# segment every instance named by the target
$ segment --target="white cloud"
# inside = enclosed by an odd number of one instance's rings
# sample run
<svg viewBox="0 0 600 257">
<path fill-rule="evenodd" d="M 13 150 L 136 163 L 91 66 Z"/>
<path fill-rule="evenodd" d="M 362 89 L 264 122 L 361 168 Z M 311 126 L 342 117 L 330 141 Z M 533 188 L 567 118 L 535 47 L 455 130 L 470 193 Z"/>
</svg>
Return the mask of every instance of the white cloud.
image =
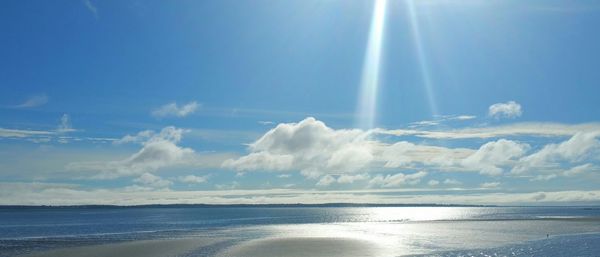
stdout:
<svg viewBox="0 0 600 257">
<path fill-rule="evenodd" d="M 591 132 L 600 133 L 600 123 L 567 124 L 555 123 L 533 122 L 527 122 L 498 126 L 454 129 L 438 130 L 398 129 L 391 130 L 379 129 L 373 130 L 374 133 L 379 134 L 401 136 L 413 136 L 432 139 L 446 139 L 493 138 L 502 137 L 525 136 L 547 137 L 572 136 L 578 133 L 587 132 Z"/>
<path fill-rule="evenodd" d="M 369 179 L 371 177 L 367 174 L 359 174 L 353 175 L 343 174 L 339 176 L 336 181 L 340 184 L 350 184 L 355 182 L 356 181 L 361 181 Z"/>
<path fill-rule="evenodd" d="M 594 164 L 587 163 L 569 169 L 563 172 L 563 176 L 570 177 L 575 176 L 589 172 L 596 171 L 600 170 L 599 167 L 592 165 Z"/>
<path fill-rule="evenodd" d="M 195 112 L 200 106 L 197 102 L 193 101 L 180 107 L 175 103 L 170 103 L 162 106 L 156 110 L 152 111 L 152 115 L 159 118 L 166 117 L 184 117 Z"/>
<path fill-rule="evenodd" d="M 327 127 L 324 123 L 313 118 L 307 118 L 298 123 L 283 123 L 270 130 L 249 146 L 247 155 L 227 160 L 222 164 L 223 168 L 245 172 L 250 171 L 267 171 L 290 172 L 299 171 L 304 176 L 311 179 L 320 179 L 320 185 L 340 183 L 339 178 L 349 179 L 356 174 L 366 174 L 387 169 L 398 169 L 452 172 L 462 171 L 467 172 L 478 172 L 485 175 L 498 176 L 510 171 L 515 175 L 520 168 L 545 167 L 562 168 L 552 172 L 557 174 L 583 162 L 590 162 L 591 156 L 600 156 L 600 145 L 594 137 L 600 133 L 598 124 L 563 125 L 559 124 L 537 127 L 532 124 L 523 124 L 493 128 L 485 132 L 485 128 L 448 132 L 469 138 L 477 134 L 483 138 L 488 138 L 482 134 L 492 135 L 530 133 L 541 135 L 568 135 L 578 129 L 585 132 L 576 133 L 570 140 L 561 144 L 548 144 L 536 153 L 528 155 L 532 148 L 529 144 L 507 139 L 499 139 L 482 144 L 478 149 L 445 147 L 405 141 L 391 142 L 389 137 L 380 139 L 382 135 L 399 135 L 380 129 L 365 131 L 354 129 L 334 129 Z M 388 185 L 392 182 L 382 182 L 387 178 L 381 175 L 377 177 L 369 177 L 374 184 Z M 535 165 L 538 159 L 543 159 L 546 166 Z M 388 180 L 401 178 L 388 176 Z M 558 160 L 564 166 L 557 167 Z"/>
<path fill-rule="evenodd" d="M 202 176 L 189 175 L 185 176 L 182 176 L 178 177 L 178 181 L 189 184 L 199 184 L 204 183 L 208 180 L 208 176 Z"/>
<path fill-rule="evenodd" d="M 53 131 L 42 131 L 28 130 L 12 129 L 8 129 L 0 128 L 0 137 L 19 138 L 24 138 L 40 136 L 47 136 L 55 134 Z"/>
<path fill-rule="evenodd" d="M 600 142 L 595 138 L 600 134 L 596 132 L 592 133 L 581 132 L 574 135 L 570 139 L 558 144 L 550 144 L 546 145 L 539 151 L 520 159 L 519 164 L 515 166 L 512 170 L 513 173 L 518 174 L 537 169 L 557 169 L 561 164 L 568 163 L 579 163 L 591 160 L 598 160 L 598 156 L 600 156 Z"/>
<path fill-rule="evenodd" d="M 496 187 L 500 186 L 500 182 L 487 182 L 480 184 L 480 187 L 485 188 L 498 188 Z"/>
<path fill-rule="evenodd" d="M 565 170 L 559 169 L 552 169 L 544 170 L 545 174 L 541 174 L 537 175 L 529 180 L 534 181 L 546 181 L 557 178 L 562 177 L 574 177 L 588 173 L 598 171 L 600 170 L 600 168 L 590 163 L 586 163 L 578 166 L 571 167 Z"/>
<path fill-rule="evenodd" d="M 250 153 L 240 158 L 226 161 L 222 167 L 243 171 L 250 170 L 283 171 L 301 170 L 305 176 L 318 177 L 322 174 L 333 172 L 356 172 L 370 163 L 373 158 L 371 154 L 371 147 L 372 141 L 366 140 L 366 133 L 360 130 L 335 130 L 328 127 L 322 122 L 312 118 L 307 118 L 298 123 L 283 123 L 270 130 L 259 139 L 249 146 Z"/>
<path fill-rule="evenodd" d="M 195 153 L 192 149 L 181 147 L 176 144 L 181 140 L 182 134 L 186 131 L 172 127 L 165 127 L 160 133 L 155 134 L 142 144 L 142 148 L 138 152 L 123 160 L 106 162 L 88 162 L 70 163 L 67 167 L 68 170 L 76 171 L 81 170 L 99 172 L 93 177 L 100 178 L 113 178 L 141 174 L 154 171 L 161 168 L 165 167 L 192 163 L 194 161 Z"/>
<path fill-rule="evenodd" d="M 462 185 L 462 182 L 459 181 L 455 179 L 448 179 L 450 178 L 443 180 L 443 184 L 448 185 L 454 185 L 452 186 Z"/>
<path fill-rule="evenodd" d="M 154 188 L 167 188 L 173 184 L 170 180 L 162 179 L 161 177 L 148 173 L 144 173 L 139 177 L 135 179 L 134 178 L 134 182 L 142 185 L 142 186 Z"/>
<path fill-rule="evenodd" d="M 409 127 L 414 128 L 419 127 L 436 126 L 446 122 L 453 121 L 462 121 L 471 120 L 477 118 L 476 116 L 470 115 L 441 115 L 443 116 L 438 116 L 433 120 L 428 120 L 413 122 L 409 124 Z"/>
<path fill-rule="evenodd" d="M 334 177 L 330 175 L 325 175 L 315 184 L 318 186 L 328 186 L 335 182 L 336 181 Z"/>
<path fill-rule="evenodd" d="M 538 175 L 531 179 L 529 180 L 532 181 L 547 181 L 559 177 L 555 174 L 550 174 L 546 175 Z"/>
<path fill-rule="evenodd" d="M 398 173 L 394 175 L 385 175 L 387 176 L 378 175 L 369 181 L 369 185 L 373 186 L 390 187 L 395 187 L 406 184 L 410 184 L 413 185 L 419 183 L 421 179 L 429 173 L 422 171 L 421 171 L 407 175 L 403 173 Z"/>
<path fill-rule="evenodd" d="M 600 190 L 581 190 L 514 193 L 484 193 L 476 191 L 470 192 L 465 190 L 462 194 L 434 193 L 420 193 L 412 189 L 381 189 L 332 191 L 288 189 L 224 190 L 194 191 L 173 191 L 147 188 L 138 186 L 138 190 L 130 190 L 134 187 L 119 189 L 83 189 L 75 185 L 39 183 L 0 183 L 0 205 L 70 205 L 93 204 L 117 204 L 122 205 L 194 203 L 225 204 L 290 203 L 330 203 L 334 202 L 343 203 L 419 203 L 470 204 L 560 204 L 564 205 L 581 204 L 592 204 L 597 205 L 600 201 Z M 222 187 L 223 189 L 238 186 L 237 182 Z"/>
<path fill-rule="evenodd" d="M 385 168 L 412 168 L 416 164 L 445 169 L 460 168 L 460 161 L 472 154 L 474 152 L 472 149 L 460 148 L 449 148 L 436 146 L 420 145 L 404 141 L 400 141 L 391 145 L 383 145 L 379 144 L 381 151 L 377 156 L 377 160 L 382 161 Z"/>
<path fill-rule="evenodd" d="M 459 120 L 469 120 L 477 118 L 476 116 L 470 115 L 461 115 L 454 117 L 454 119 Z"/>
<path fill-rule="evenodd" d="M 316 185 L 319 186 L 328 186 L 334 183 L 341 184 L 351 184 L 355 182 L 367 180 L 371 177 L 367 174 L 358 174 L 354 175 L 346 174 L 337 175 L 337 179 L 335 175 L 329 175 L 329 174 L 324 176 L 318 181 Z"/>
<path fill-rule="evenodd" d="M 521 116 L 523 111 L 522 110 L 522 106 L 514 101 L 508 101 L 510 102 L 502 103 L 498 103 L 494 104 L 489 107 L 488 115 L 491 117 L 498 118 L 515 118 Z"/>
<path fill-rule="evenodd" d="M 414 128 L 418 127 L 435 126 L 440 125 L 441 121 L 437 120 L 425 120 L 421 121 L 411 122 L 409 125 L 409 127 Z"/>
<path fill-rule="evenodd" d="M 117 144 L 136 143 L 140 143 L 145 141 L 154 135 L 154 131 L 149 130 L 146 130 L 139 132 L 135 135 L 125 135 L 123 138 L 113 141 L 113 144 Z"/>
<path fill-rule="evenodd" d="M 232 159 L 226 160 L 223 164 L 223 168 L 231 168 L 235 169 L 239 171 L 260 170 L 271 171 L 284 171 L 292 169 L 292 164 L 295 156 L 289 155 L 274 155 L 267 152 L 256 152 L 236 159 Z"/>
<path fill-rule="evenodd" d="M 474 153 L 462 161 L 462 165 L 468 169 L 477 170 L 482 174 L 490 175 L 494 176 L 502 174 L 503 170 L 502 166 L 508 166 L 514 164 L 517 159 L 525 154 L 530 147 L 529 145 L 513 141 L 502 139 L 501 140 L 489 142 L 483 145 Z"/>
<path fill-rule="evenodd" d="M 44 94 L 40 94 L 42 95 L 38 95 L 32 96 L 26 100 L 26 101 L 18 105 L 14 106 L 14 108 L 31 108 L 38 107 L 44 105 L 48 102 L 48 96 Z"/>
<path fill-rule="evenodd" d="M 295 171 L 299 170 L 305 176 L 311 178 L 318 178 L 325 174 L 344 174 L 370 171 L 373 167 L 394 168 L 412 168 L 416 165 L 449 169 L 464 169 L 460 164 L 461 160 L 471 155 L 475 151 L 464 148 L 450 148 L 415 144 L 403 141 L 392 144 L 383 143 L 371 136 L 371 131 L 336 129 L 328 128 L 324 123 L 313 118 L 308 118 L 298 123 L 288 123 L 280 124 L 266 133 L 249 147 L 250 153 L 237 159 L 232 159 L 223 163 L 223 167 L 240 171 Z"/>
</svg>

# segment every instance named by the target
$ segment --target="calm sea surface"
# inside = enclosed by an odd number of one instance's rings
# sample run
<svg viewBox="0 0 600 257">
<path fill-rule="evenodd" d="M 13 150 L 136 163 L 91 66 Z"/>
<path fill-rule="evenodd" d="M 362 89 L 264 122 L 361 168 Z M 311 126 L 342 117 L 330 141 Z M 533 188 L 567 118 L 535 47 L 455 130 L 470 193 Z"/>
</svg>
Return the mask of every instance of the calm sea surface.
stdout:
<svg viewBox="0 0 600 257">
<path fill-rule="evenodd" d="M 540 256 L 600 256 L 600 208 L 592 207 L 360 207 L 295 207 L 279 208 L 265 207 L 217 208 L 213 207 L 155 208 L 52 208 L 20 209 L 0 208 L 0 256 L 12 256 L 46 249 L 137 240 L 194 237 L 228 238 L 227 242 L 208 249 L 200 249 L 196 256 L 218 255 L 220 251 L 238 243 L 263 238 L 306 237 L 329 237 L 360 238 L 378 246 L 391 256 L 410 255 L 467 256 L 505 255 Z"/>
</svg>

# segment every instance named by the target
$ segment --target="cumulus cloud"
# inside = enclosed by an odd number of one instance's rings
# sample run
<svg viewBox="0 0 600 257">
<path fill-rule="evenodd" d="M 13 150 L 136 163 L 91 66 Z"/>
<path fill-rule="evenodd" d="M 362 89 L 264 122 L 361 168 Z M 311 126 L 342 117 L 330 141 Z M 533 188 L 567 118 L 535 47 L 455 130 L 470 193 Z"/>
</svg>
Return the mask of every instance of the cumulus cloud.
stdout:
<svg viewBox="0 0 600 257">
<path fill-rule="evenodd" d="M 322 122 L 310 117 L 298 123 L 283 123 L 275 127 L 249 146 L 250 154 L 237 159 L 232 159 L 223 163 L 223 167 L 240 171 L 253 170 L 276 171 L 286 171 L 301 170 L 305 176 L 316 178 L 325 173 L 338 172 L 342 173 L 359 171 L 372 161 L 371 146 L 373 142 L 366 139 L 367 134 L 360 130 L 335 130 L 328 127 Z"/>
<path fill-rule="evenodd" d="M 538 135 L 567 135 L 575 133 L 567 142 L 544 145 L 541 150 L 533 151 L 529 144 L 510 139 L 498 139 L 484 143 L 477 149 L 429 145 L 415 142 L 382 140 L 381 136 L 390 135 L 403 136 L 386 130 L 378 129 L 366 131 L 355 129 L 333 129 L 313 118 L 308 118 L 296 123 L 283 123 L 270 130 L 248 147 L 249 153 L 243 156 L 227 160 L 222 164 L 223 168 L 244 172 L 251 171 L 266 171 L 291 172 L 298 171 L 307 178 L 318 179 L 321 185 L 330 185 L 346 175 L 351 176 L 390 169 L 397 169 L 452 172 L 463 171 L 480 173 L 484 175 L 495 176 L 506 174 L 509 170 L 513 175 L 534 168 L 547 171 L 556 175 L 577 165 L 592 162 L 591 157 L 600 156 L 600 144 L 596 138 L 600 128 L 597 124 L 563 125 L 557 124 L 538 127 Z M 523 124 L 519 125 L 503 127 L 486 131 L 479 129 L 438 133 L 454 133 L 458 135 L 470 134 L 465 138 L 471 138 L 474 133 L 496 135 L 507 134 L 518 135 L 536 131 L 534 124 Z M 383 181 L 387 177 L 381 176 L 369 178 L 374 182 Z M 385 181 L 378 184 L 392 184 Z M 574 132 L 580 128 L 579 134 Z"/>
<path fill-rule="evenodd" d="M 47 95 L 43 94 L 39 95 L 32 96 L 22 103 L 18 105 L 15 105 L 14 108 L 31 108 L 38 107 L 44 105 L 48 102 L 49 99 Z"/>
<path fill-rule="evenodd" d="M 369 181 L 369 185 L 371 186 L 392 187 L 396 187 L 401 185 L 408 184 L 413 185 L 419 183 L 423 177 L 424 177 L 429 173 L 421 171 L 407 175 L 403 173 L 399 173 L 392 175 L 388 175 L 384 176 L 379 174 Z"/>
<path fill-rule="evenodd" d="M 503 170 L 502 166 L 508 166 L 515 163 L 517 159 L 525 154 L 530 147 L 529 145 L 513 141 L 502 139 L 501 140 L 489 142 L 483 145 L 474 153 L 463 160 L 462 165 L 468 169 L 477 170 L 482 174 L 496 176 L 502 174 Z"/>
<path fill-rule="evenodd" d="M 142 148 L 137 152 L 124 160 L 105 162 L 82 162 L 70 163 L 66 169 L 75 171 L 79 170 L 99 172 L 93 177 L 100 178 L 114 178 L 124 176 L 136 175 L 154 171 L 164 167 L 179 165 L 192 162 L 195 156 L 194 150 L 176 145 L 181 139 L 185 130 L 169 126 L 165 128 L 159 133 L 154 134 L 144 142 L 142 144 Z"/>
<path fill-rule="evenodd" d="M 569 139 L 561 143 L 549 144 L 545 145 L 542 149 L 530 155 L 521 158 L 518 164 L 512 170 L 513 173 L 518 174 L 537 169 L 556 169 L 565 164 L 566 163 L 575 164 L 587 161 L 597 160 L 600 153 L 600 143 L 597 139 L 599 133 L 593 132 L 594 133 L 583 132 L 574 135 Z"/>
<path fill-rule="evenodd" d="M 197 102 L 193 101 L 182 106 L 178 106 L 175 102 L 164 105 L 152 111 L 152 115 L 158 118 L 169 117 L 184 117 L 193 113 L 198 109 L 200 105 Z"/>
<path fill-rule="evenodd" d="M 514 101 L 508 101 L 510 102 L 502 103 L 498 103 L 494 104 L 489 107 L 488 114 L 490 117 L 499 118 L 515 118 L 521 116 L 523 111 L 521 105 Z"/>
<path fill-rule="evenodd" d="M 382 161 L 385 168 L 414 168 L 414 165 L 419 165 L 447 169 L 460 168 L 460 162 L 474 152 L 472 149 L 460 148 L 449 148 L 436 146 L 420 145 L 404 141 L 401 141 L 390 145 L 383 145 L 379 144 L 381 151 L 378 156 L 378 160 Z"/>
<path fill-rule="evenodd" d="M 319 178 L 325 174 L 347 174 L 367 172 L 376 167 L 387 168 L 413 168 L 418 165 L 424 166 L 463 169 L 460 165 L 460 161 L 473 153 L 473 149 L 459 148 L 450 148 L 416 144 L 404 141 L 389 144 L 382 142 L 371 136 L 372 131 L 364 131 L 356 129 L 334 129 L 327 127 L 324 123 L 313 118 L 308 118 L 298 123 L 286 123 L 280 124 L 266 133 L 259 139 L 249 146 L 250 153 L 244 156 L 224 162 L 222 167 L 239 171 L 300 171 L 305 176 L 311 178 Z"/>
<path fill-rule="evenodd" d="M 546 181 L 557 178 L 562 177 L 574 177 L 586 174 L 591 172 L 595 172 L 600 170 L 600 168 L 590 163 L 584 164 L 568 168 L 565 170 L 560 171 L 560 168 L 558 171 L 550 169 L 544 174 L 537 175 L 530 180 L 532 181 Z M 549 172 L 551 174 L 546 174 Z"/>
<path fill-rule="evenodd" d="M 223 168 L 231 168 L 235 169 L 239 171 L 258 170 L 275 171 L 284 171 L 292 169 L 292 164 L 294 160 L 294 156 L 287 154 L 283 155 L 279 155 L 271 154 L 267 152 L 256 152 L 236 159 L 232 159 L 226 160 L 223 164 Z"/>
</svg>

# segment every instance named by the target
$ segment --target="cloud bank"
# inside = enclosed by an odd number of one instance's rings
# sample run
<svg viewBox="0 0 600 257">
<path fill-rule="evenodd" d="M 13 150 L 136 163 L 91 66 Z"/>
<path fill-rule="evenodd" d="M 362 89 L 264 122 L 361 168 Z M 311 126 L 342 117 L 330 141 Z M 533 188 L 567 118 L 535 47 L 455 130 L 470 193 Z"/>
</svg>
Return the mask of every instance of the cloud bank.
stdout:
<svg viewBox="0 0 600 257">
<path fill-rule="evenodd" d="M 316 185 L 322 187 L 342 182 L 370 180 L 369 186 L 394 187 L 419 183 L 430 172 L 476 172 L 486 176 L 512 176 L 525 173 L 535 174 L 541 171 L 568 174 L 582 174 L 586 167 L 594 167 L 593 163 L 598 161 L 600 145 L 597 138 L 600 133 L 595 124 L 549 126 L 544 129 L 537 129 L 538 135 L 573 135 L 562 143 L 551 143 L 536 149 L 527 143 L 503 138 L 486 142 L 476 149 L 457 147 L 450 147 L 403 141 L 390 142 L 382 139 L 379 135 L 398 135 L 398 131 L 378 129 L 366 131 L 355 129 L 332 129 L 320 120 L 310 117 L 296 123 L 283 123 L 270 130 L 248 147 L 249 154 L 225 161 L 221 167 L 241 171 L 266 171 L 287 173 L 298 171 L 308 179 L 318 179 Z M 533 131 L 532 124 L 502 127 L 440 132 L 461 135 L 488 133 L 492 135 L 519 135 L 524 132 Z M 576 128 L 595 132 L 575 132 Z M 411 171 L 416 173 L 397 173 L 398 170 Z M 440 181 L 432 180 L 430 185 L 439 185 Z M 349 179 L 360 173 L 361 179 Z M 587 165 L 576 169 L 577 165 Z"/>
</svg>

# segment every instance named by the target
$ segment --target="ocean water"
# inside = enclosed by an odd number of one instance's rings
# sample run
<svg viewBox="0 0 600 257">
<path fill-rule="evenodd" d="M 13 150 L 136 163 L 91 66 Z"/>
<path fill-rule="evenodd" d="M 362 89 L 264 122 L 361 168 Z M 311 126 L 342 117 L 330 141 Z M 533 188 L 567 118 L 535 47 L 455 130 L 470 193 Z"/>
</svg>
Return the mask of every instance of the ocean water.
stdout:
<svg viewBox="0 0 600 257">
<path fill-rule="evenodd" d="M 226 238 L 222 243 L 199 249 L 188 256 L 225 256 L 248 243 L 269 245 L 270 239 L 301 238 L 337 238 L 360 241 L 371 248 L 375 256 L 600 256 L 600 208 L 592 207 L 287 207 L 283 208 L 265 207 L 168 207 L 111 208 L 101 207 L 77 208 L 6 208 L 0 208 L 0 256 L 12 256 L 50 249 L 138 240 L 196 237 L 201 238 Z"/>
</svg>

